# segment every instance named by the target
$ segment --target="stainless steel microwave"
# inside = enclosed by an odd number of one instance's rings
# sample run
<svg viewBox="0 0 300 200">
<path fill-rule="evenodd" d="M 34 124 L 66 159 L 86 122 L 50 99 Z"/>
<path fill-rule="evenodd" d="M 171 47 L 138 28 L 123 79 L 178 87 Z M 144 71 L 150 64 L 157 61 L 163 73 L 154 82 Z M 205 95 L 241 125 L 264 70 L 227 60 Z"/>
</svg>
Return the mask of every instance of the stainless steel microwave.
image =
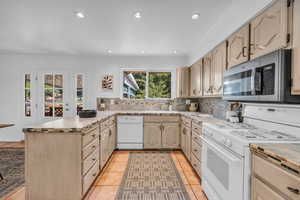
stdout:
<svg viewBox="0 0 300 200">
<path fill-rule="evenodd" d="M 233 101 L 242 101 L 265 102 L 297 103 L 300 103 L 300 96 L 291 95 L 291 72 L 292 50 L 281 49 L 243 64 L 234 67 L 224 72 L 223 83 L 223 99 Z"/>
</svg>

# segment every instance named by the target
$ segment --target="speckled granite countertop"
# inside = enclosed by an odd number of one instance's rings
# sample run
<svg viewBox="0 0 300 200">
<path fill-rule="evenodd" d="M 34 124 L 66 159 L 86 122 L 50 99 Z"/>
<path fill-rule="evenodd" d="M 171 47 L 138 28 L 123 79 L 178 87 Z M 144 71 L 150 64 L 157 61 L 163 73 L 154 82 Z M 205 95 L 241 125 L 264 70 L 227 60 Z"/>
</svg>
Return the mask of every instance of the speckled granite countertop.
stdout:
<svg viewBox="0 0 300 200">
<path fill-rule="evenodd" d="M 279 162 L 279 163 L 289 167 L 299 172 L 300 172 L 300 144 L 277 144 L 272 143 L 268 144 L 251 144 L 251 151 L 254 152 L 267 156 Z"/>
<path fill-rule="evenodd" d="M 93 118 L 85 118 L 87 119 L 77 117 L 67 118 L 52 121 L 40 124 L 28 126 L 23 129 L 24 133 L 31 132 L 43 133 L 56 132 L 65 132 L 63 133 L 72 132 L 80 132 L 84 130 L 84 129 L 88 129 L 92 127 L 98 123 L 103 121 L 115 115 L 179 115 L 188 117 L 194 120 L 205 121 L 213 121 L 218 119 L 213 118 L 212 115 L 195 112 L 168 111 L 103 111 L 97 113 L 97 117 Z"/>
</svg>

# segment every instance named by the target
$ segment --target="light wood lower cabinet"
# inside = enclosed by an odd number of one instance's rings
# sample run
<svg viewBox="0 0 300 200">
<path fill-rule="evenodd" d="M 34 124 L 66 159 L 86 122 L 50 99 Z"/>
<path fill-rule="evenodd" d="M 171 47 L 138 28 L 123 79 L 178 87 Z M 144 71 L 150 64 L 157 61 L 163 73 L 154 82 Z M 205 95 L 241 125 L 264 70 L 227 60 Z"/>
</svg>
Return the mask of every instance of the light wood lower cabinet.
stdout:
<svg viewBox="0 0 300 200">
<path fill-rule="evenodd" d="M 183 125 L 181 127 L 181 148 L 183 152 L 188 159 L 190 162 L 191 160 L 191 127 L 190 127 Z"/>
<path fill-rule="evenodd" d="M 180 146 L 180 133 L 179 135 L 180 129 L 180 124 L 176 122 L 171 123 L 171 122 L 169 123 L 162 123 L 162 148 L 173 149 L 178 149 Z"/>
<path fill-rule="evenodd" d="M 252 200 L 263 200 L 268 199 L 281 200 L 285 199 L 294 200 L 300 200 L 300 176 L 292 170 L 289 170 L 289 168 L 282 167 L 278 161 L 274 160 L 275 161 L 270 161 L 271 158 L 258 155 L 254 153 L 252 157 Z"/>
<path fill-rule="evenodd" d="M 180 145 L 179 146 L 180 142 L 179 135 L 180 126 L 178 122 L 170 122 L 166 123 L 144 123 L 144 148 L 147 149 L 162 149 L 160 148 L 167 149 L 178 149 Z"/>
<path fill-rule="evenodd" d="M 161 138 L 161 124 L 159 123 L 144 123 L 144 148 L 147 149 L 152 149 L 161 148 L 161 143 L 162 145 Z"/>
<path fill-rule="evenodd" d="M 25 200 L 39 200 L 43 199 L 52 200 L 56 200 L 60 199 L 67 200 L 81 200 L 84 195 L 95 179 L 99 172 L 99 126 L 97 125 L 80 133 L 25 133 L 25 166 L 26 170 L 25 174 L 26 188 Z"/>
<path fill-rule="evenodd" d="M 285 199 L 275 192 L 268 186 L 261 181 L 255 177 L 253 177 L 252 182 L 253 180 L 252 189 L 252 200 L 285 200 Z"/>
<path fill-rule="evenodd" d="M 271 7 L 266 10 L 261 14 L 251 21 L 251 46 L 250 44 L 251 53 L 250 58 L 253 59 L 271 52 L 276 50 L 287 46 L 288 38 L 288 0 L 277 0 Z"/>
</svg>

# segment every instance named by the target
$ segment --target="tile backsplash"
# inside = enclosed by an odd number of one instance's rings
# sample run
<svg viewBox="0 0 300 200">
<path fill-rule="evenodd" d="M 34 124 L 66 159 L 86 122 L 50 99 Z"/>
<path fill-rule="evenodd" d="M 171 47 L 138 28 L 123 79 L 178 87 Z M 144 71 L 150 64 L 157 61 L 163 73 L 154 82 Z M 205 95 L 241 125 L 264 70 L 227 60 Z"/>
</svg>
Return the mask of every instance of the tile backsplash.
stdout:
<svg viewBox="0 0 300 200">
<path fill-rule="evenodd" d="M 172 110 L 179 111 L 187 111 L 188 107 L 185 103 L 187 99 L 162 100 L 129 100 L 117 98 L 97 98 L 97 106 L 98 110 L 101 110 L 100 105 L 101 103 L 105 105 L 105 110 L 110 110 L 114 111 L 119 110 L 133 110 L 137 111 L 150 110 L 169 110 L 169 105 L 172 105 Z M 198 99 L 188 99 L 192 102 L 195 102 L 199 103 L 199 112 L 211 114 L 215 117 L 221 119 L 225 119 L 226 111 L 228 108 L 228 102 L 224 101 L 220 98 L 200 98 Z"/>
<path fill-rule="evenodd" d="M 131 100 L 116 98 L 97 98 L 97 109 L 101 111 L 100 105 L 101 103 L 105 105 L 105 110 L 110 110 L 114 111 L 119 110 L 132 110 L 136 111 L 151 110 L 155 111 L 155 110 L 159 111 L 160 110 L 165 110 L 165 111 L 169 110 L 169 105 L 172 105 L 172 110 L 179 111 L 186 111 L 187 107 L 185 103 L 185 99 L 164 100 Z"/>
</svg>

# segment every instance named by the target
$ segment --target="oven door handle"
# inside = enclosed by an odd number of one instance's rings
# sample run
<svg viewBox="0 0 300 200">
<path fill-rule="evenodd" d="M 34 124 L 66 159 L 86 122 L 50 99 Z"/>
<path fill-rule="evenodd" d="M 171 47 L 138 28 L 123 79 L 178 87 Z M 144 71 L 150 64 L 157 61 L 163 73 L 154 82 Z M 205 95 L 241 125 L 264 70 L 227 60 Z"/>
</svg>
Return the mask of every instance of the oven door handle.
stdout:
<svg viewBox="0 0 300 200">
<path fill-rule="evenodd" d="M 235 154 L 230 153 L 227 149 L 222 150 L 214 144 L 201 136 L 202 141 L 208 145 L 208 146 L 212 148 L 216 151 L 221 154 L 227 159 L 231 162 L 234 163 L 239 162 L 241 161 L 241 157 L 235 156 Z M 228 153 L 224 153 L 224 151 L 226 152 Z"/>
</svg>

